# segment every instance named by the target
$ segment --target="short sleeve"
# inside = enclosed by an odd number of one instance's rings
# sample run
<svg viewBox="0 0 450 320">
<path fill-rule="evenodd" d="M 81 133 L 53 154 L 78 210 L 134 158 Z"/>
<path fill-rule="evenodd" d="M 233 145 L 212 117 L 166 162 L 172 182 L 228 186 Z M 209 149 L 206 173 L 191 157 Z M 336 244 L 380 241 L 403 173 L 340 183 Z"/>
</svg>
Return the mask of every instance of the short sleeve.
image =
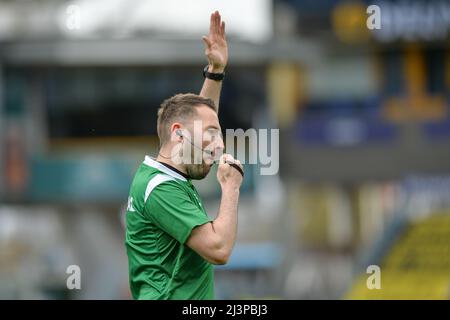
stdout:
<svg viewBox="0 0 450 320">
<path fill-rule="evenodd" d="M 183 188 L 175 181 L 166 181 L 154 188 L 149 196 L 144 208 L 144 215 L 148 217 L 155 225 L 170 235 L 182 244 L 186 242 L 193 228 L 202 225 L 211 221 L 211 220 L 202 210 L 197 207 Z"/>
</svg>

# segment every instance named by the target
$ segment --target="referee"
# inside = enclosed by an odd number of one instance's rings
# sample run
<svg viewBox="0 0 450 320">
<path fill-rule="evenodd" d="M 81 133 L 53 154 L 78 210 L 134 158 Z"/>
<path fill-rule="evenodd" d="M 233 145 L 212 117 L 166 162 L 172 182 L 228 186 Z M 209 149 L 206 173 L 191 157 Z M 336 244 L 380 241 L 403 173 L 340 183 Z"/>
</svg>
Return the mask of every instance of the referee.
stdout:
<svg viewBox="0 0 450 320">
<path fill-rule="evenodd" d="M 218 111 L 221 83 L 228 58 L 225 25 L 220 16 L 217 11 L 211 15 L 209 36 L 203 38 L 208 64 L 204 71 L 205 80 L 200 95 L 190 94 L 178 94 L 164 101 L 158 112 L 157 129 L 161 147 L 156 159 L 147 156 L 138 169 L 131 185 L 126 216 L 126 235 L 125 244 L 128 256 L 130 289 L 134 299 L 214 299 L 214 283 L 213 264 L 225 264 L 230 256 L 236 238 L 239 189 L 243 179 L 242 165 L 230 155 L 221 154 L 224 148 L 218 116 Z M 208 217 L 198 193 L 192 182 L 193 179 L 203 179 L 209 172 L 215 158 L 221 156 L 217 172 L 217 179 L 222 191 L 220 207 L 217 217 L 213 220 Z"/>
</svg>

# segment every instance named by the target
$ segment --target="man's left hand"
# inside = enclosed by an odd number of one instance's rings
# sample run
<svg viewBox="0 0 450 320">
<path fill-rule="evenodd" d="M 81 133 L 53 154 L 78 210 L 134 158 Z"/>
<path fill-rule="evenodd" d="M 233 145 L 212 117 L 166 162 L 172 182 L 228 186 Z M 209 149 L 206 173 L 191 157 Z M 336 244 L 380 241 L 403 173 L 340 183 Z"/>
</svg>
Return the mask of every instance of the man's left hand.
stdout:
<svg viewBox="0 0 450 320">
<path fill-rule="evenodd" d="M 209 65 L 208 71 L 215 73 L 220 73 L 224 72 L 228 59 L 228 48 L 226 39 L 225 28 L 225 22 L 221 21 L 221 17 L 218 10 L 211 15 L 209 36 L 203 36 L 202 38 L 205 44 L 205 54 L 207 57 Z"/>
</svg>

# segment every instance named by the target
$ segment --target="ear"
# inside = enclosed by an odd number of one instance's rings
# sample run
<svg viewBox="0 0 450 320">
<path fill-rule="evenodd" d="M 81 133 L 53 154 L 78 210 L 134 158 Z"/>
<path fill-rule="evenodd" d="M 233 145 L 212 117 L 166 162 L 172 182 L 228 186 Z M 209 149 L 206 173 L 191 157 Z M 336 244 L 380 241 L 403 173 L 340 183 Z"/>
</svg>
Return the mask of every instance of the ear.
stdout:
<svg viewBox="0 0 450 320">
<path fill-rule="evenodd" d="M 182 141 L 183 136 L 182 133 L 182 125 L 179 123 L 176 122 L 172 124 L 170 128 L 171 134 L 171 141 L 175 141 L 178 142 Z M 179 134 L 180 133 L 182 134 Z"/>
</svg>

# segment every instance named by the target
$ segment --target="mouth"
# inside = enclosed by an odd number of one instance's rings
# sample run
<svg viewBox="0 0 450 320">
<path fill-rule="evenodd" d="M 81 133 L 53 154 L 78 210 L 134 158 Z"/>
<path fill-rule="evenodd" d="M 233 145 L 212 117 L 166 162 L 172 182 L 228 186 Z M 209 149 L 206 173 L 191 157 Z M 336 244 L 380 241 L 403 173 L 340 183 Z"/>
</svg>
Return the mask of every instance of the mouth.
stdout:
<svg viewBox="0 0 450 320">
<path fill-rule="evenodd" d="M 204 163 L 209 166 L 211 166 L 215 164 L 217 162 L 218 164 L 218 160 L 214 159 L 216 158 L 212 156 L 205 156 L 203 159 Z"/>
</svg>

